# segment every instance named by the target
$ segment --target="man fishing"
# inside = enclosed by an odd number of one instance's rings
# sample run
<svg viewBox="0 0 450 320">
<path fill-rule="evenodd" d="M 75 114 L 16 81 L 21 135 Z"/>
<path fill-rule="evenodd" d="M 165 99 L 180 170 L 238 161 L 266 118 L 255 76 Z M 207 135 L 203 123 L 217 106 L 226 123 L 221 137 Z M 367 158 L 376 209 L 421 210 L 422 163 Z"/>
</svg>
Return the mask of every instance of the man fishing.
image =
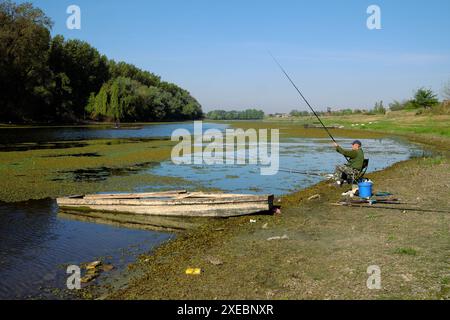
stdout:
<svg viewBox="0 0 450 320">
<path fill-rule="evenodd" d="M 354 180 L 358 173 L 362 170 L 364 163 L 364 154 L 361 148 L 362 144 L 358 139 L 352 143 L 352 150 L 345 150 L 340 147 L 328 129 L 324 124 L 318 115 L 293 81 L 286 71 L 274 56 L 269 52 L 270 55 L 274 61 L 298 93 L 301 98 L 308 106 L 318 120 L 333 142 L 336 148 L 337 152 L 341 153 L 348 159 L 348 163 L 344 165 L 336 166 L 336 172 L 334 176 L 336 178 L 338 185 L 342 185 L 343 182 L 349 180 Z"/>
<path fill-rule="evenodd" d="M 348 160 L 348 164 L 340 165 L 336 166 L 336 171 L 334 177 L 338 185 L 342 185 L 344 181 L 353 180 L 362 169 L 364 161 L 364 153 L 362 149 L 362 144 L 360 140 L 355 140 L 352 144 L 352 150 L 345 150 L 334 141 L 333 143 L 336 148 L 336 151 L 345 156 Z"/>
</svg>

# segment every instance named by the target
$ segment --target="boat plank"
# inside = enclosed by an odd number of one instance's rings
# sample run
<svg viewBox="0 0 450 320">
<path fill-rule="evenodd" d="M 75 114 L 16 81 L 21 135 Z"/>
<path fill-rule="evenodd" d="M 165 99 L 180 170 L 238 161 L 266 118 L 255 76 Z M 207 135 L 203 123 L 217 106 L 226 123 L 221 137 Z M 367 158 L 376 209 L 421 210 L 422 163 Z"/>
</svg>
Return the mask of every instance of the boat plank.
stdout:
<svg viewBox="0 0 450 320">
<path fill-rule="evenodd" d="M 167 216 L 190 217 L 227 217 L 245 215 L 260 212 L 267 211 L 270 209 L 267 203 L 247 203 L 244 205 L 238 205 L 230 206 L 229 204 L 220 206 L 216 205 L 176 206 L 169 207 L 165 206 L 153 206 L 155 207 L 139 206 L 115 205 L 116 206 L 102 205 L 91 205 L 85 208 L 87 209 L 96 211 L 119 212 L 126 212 L 144 215 Z M 62 209 L 67 209 L 63 205 Z M 72 207 L 67 207 L 68 209 Z"/>
<path fill-rule="evenodd" d="M 85 195 L 84 198 L 87 199 L 109 199 L 109 198 L 113 199 L 117 198 L 118 199 L 122 199 L 147 198 L 154 197 L 173 196 L 183 194 L 187 194 L 187 190 L 177 190 L 175 191 L 152 192 L 148 193 L 126 193 L 122 194 L 118 193 L 114 194 L 97 194 Z"/>
</svg>

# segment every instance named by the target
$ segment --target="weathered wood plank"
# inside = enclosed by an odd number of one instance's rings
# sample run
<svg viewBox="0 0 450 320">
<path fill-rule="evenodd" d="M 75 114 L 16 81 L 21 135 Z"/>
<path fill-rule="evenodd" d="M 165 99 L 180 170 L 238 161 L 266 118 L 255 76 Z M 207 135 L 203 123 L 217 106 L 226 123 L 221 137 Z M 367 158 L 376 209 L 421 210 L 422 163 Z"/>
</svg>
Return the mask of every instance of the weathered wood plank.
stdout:
<svg viewBox="0 0 450 320">
<path fill-rule="evenodd" d="M 245 215 L 269 210 L 269 205 L 260 203 L 250 204 L 247 203 L 245 206 L 239 205 L 229 206 L 231 205 L 221 206 L 216 205 L 212 206 L 205 205 L 191 206 L 176 206 L 172 207 L 162 206 L 156 207 L 116 205 L 118 206 L 98 205 L 93 205 L 83 208 L 96 211 L 121 212 L 128 212 L 136 214 L 150 215 L 154 215 L 188 217 L 227 217 Z M 77 207 L 66 207 L 74 209 Z M 64 205 L 62 208 L 65 209 Z"/>
<path fill-rule="evenodd" d="M 174 196 L 182 194 L 187 194 L 187 190 L 176 190 L 174 191 L 151 192 L 149 193 L 126 193 L 122 194 L 118 193 L 114 194 L 97 194 L 85 195 L 84 198 L 87 199 L 133 199 L 146 198 L 157 197 L 170 196 Z"/>
</svg>

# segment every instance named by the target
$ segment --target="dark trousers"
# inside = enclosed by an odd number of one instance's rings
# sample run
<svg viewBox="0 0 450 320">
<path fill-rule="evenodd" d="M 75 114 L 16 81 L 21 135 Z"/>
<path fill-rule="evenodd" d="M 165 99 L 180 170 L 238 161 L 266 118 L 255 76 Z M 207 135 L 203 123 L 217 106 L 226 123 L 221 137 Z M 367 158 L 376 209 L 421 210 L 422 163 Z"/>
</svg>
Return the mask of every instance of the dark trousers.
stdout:
<svg viewBox="0 0 450 320">
<path fill-rule="evenodd" d="M 337 180 L 353 182 L 358 174 L 358 170 L 355 169 L 347 165 L 338 165 L 337 167 L 336 165 L 335 178 Z"/>
</svg>

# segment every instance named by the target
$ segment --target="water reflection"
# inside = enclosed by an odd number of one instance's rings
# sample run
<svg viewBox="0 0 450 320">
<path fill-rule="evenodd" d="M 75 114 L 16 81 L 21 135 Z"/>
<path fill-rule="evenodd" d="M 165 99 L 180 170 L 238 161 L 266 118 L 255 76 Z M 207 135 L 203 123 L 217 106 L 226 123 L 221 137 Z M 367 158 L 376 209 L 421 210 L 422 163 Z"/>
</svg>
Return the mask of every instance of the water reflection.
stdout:
<svg viewBox="0 0 450 320">
<path fill-rule="evenodd" d="M 65 265 L 70 264 L 78 265 L 100 258 L 107 262 L 113 264 L 119 270 L 129 263 L 135 260 L 137 255 L 150 250 L 159 244 L 171 238 L 173 234 L 151 231 L 147 231 L 79 221 L 66 218 L 57 215 L 57 206 L 54 200 L 47 199 L 13 204 L 0 203 L 0 299 L 36 297 L 52 298 L 52 294 L 45 294 L 43 288 L 64 288 L 66 277 Z"/>
<path fill-rule="evenodd" d="M 0 129 L 0 145 L 5 145 L 2 147 L 11 149 L 13 144 L 34 143 L 41 144 L 41 148 L 53 148 L 64 147 L 64 141 L 92 140 L 95 139 L 138 139 L 170 137 L 174 130 L 182 128 L 193 132 L 194 128 L 193 122 L 148 124 L 139 127 L 115 129 L 110 126 L 98 127 L 46 127 L 16 128 Z M 225 124 L 209 123 L 205 122 L 203 125 L 203 131 L 213 128 L 223 129 L 229 126 Z M 45 143 L 57 141 L 56 145 L 50 144 L 47 147 Z M 19 145 L 18 147 L 27 150 L 27 145 Z M 31 144 L 28 148 L 34 148 Z"/>
</svg>

